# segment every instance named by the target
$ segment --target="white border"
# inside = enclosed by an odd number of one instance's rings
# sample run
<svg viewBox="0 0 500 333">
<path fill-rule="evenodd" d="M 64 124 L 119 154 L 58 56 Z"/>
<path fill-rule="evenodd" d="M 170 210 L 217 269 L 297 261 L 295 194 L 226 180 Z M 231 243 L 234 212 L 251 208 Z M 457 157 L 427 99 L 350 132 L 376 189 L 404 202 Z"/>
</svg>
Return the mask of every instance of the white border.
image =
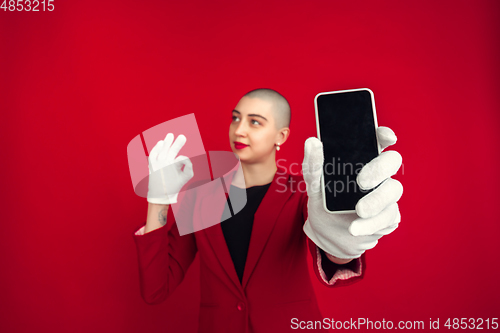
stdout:
<svg viewBox="0 0 500 333">
<path fill-rule="evenodd" d="M 374 95 L 372 91 L 368 88 L 357 88 L 359 89 L 354 89 L 334 91 L 318 93 L 314 99 L 315 112 L 317 133 L 317 138 L 321 141 L 319 122 L 318 112 L 317 99 L 319 96 L 333 94 L 350 92 L 359 91 L 367 91 L 370 93 L 372 106 L 374 123 L 375 127 L 375 132 L 377 132 L 378 125 L 375 106 Z M 325 189 L 324 178 L 324 165 L 323 165 L 321 177 L 321 184 L 323 199 L 323 206 L 325 211 L 332 214 L 336 214 L 355 213 L 355 210 L 333 211 L 328 210 L 326 203 Z M 380 144 L 376 135 L 378 154 L 381 154 Z"/>
</svg>

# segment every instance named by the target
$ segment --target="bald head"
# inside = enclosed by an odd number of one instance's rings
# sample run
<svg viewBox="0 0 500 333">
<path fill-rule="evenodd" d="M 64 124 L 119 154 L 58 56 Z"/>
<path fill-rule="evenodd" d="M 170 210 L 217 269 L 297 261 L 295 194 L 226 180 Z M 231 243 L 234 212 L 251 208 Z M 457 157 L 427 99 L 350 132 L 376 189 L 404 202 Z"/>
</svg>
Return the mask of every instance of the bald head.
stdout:
<svg viewBox="0 0 500 333">
<path fill-rule="evenodd" d="M 262 100 L 271 102 L 273 105 L 273 112 L 276 124 L 276 128 L 279 129 L 286 127 L 289 127 L 291 118 L 291 113 L 289 104 L 287 100 L 280 94 L 276 91 L 271 89 L 264 88 L 260 88 L 251 91 L 244 95 L 244 97 L 254 98 L 258 98 Z"/>
</svg>

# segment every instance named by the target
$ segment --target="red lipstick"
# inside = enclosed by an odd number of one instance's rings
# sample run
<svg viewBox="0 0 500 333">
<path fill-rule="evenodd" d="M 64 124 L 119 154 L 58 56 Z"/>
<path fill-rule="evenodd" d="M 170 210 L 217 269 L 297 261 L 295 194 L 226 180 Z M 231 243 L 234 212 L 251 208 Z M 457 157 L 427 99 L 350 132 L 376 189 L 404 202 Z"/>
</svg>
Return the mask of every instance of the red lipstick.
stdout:
<svg viewBox="0 0 500 333">
<path fill-rule="evenodd" d="M 234 142 L 235 148 L 238 149 L 242 149 L 248 146 L 249 145 L 244 144 L 240 142 Z"/>
</svg>

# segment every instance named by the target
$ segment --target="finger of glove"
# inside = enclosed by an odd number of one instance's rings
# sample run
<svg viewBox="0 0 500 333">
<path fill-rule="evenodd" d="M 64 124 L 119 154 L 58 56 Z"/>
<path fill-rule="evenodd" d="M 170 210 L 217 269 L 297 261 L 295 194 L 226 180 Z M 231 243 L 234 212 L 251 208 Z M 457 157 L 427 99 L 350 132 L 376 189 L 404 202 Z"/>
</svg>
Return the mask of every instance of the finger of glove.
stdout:
<svg viewBox="0 0 500 333">
<path fill-rule="evenodd" d="M 168 133 L 165 138 L 164 141 L 163 145 L 158 155 L 158 160 L 162 161 L 166 161 L 168 157 L 168 153 L 172 144 L 174 137 L 173 133 Z"/>
<path fill-rule="evenodd" d="M 358 201 L 355 208 L 357 215 L 362 218 L 369 218 L 378 214 L 388 206 L 397 202 L 401 198 L 403 191 L 403 187 L 400 182 L 392 178 L 388 178 L 378 187 Z"/>
<path fill-rule="evenodd" d="M 401 215 L 398 208 L 396 219 L 395 222 L 395 224 L 379 231 L 374 234 L 374 235 L 378 235 L 383 236 L 391 233 L 396 229 L 397 229 L 401 220 Z"/>
<path fill-rule="evenodd" d="M 175 159 L 179 152 L 186 142 L 187 140 L 185 136 L 181 134 L 175 139 L 175 140 L 168 151 L 167 156 L 167 160 L 172 161 Z"/>
<path fill-rule="evenodd" d="M 392 145 L 396 143 L 397 139 L 397 138 L 393 130 L 388 127 L 383 126 L 379 126 L 376 131 L 377 137 L 378 142 L 381 148 L 381 150 L 383 150 Z"/>
<path fill-rule="evenodd" d="M 157 160 L 160 152 L 161 151 L 164 144 L 164 140 L 161 140 L 157 142 L 157 143 L 150 152 L 149 155 L 149 159 L 153 162 Z"/>
<path fill-rule="evenodd" d="M 401 221 L 401 213 L 399 210 L 399 206 L 398 209 L 396 213 L 396 220 L 395 220 L 393 225 L 381 230 L 376 232 L 374 235 L 380 235 L 382 236 L 387 235 L 394 231 L 398 226 L 399 228 L 399 224 Z"/>
<path fill-rule="evenodd" d="M 342 245 L 344 247 L 340 253 L 340 255 L 335 257 L 342 258 L 346 259 L 350 258 L 354 259 L 359 257 L 367 250 L 373 249 L 378 243 L 378 239 L 381 237 L 376 236 L 376 238 L 362 241 L 358 240 L 358 238 L 364 237 L 362 236 L 358 237 L 351 237 L 353 238 L 351 242 L 346 242 Z"/>
<path fill-rule="evenodd" d="M 402 163 L 402 157 L 397 151 L 385 151 L 370 161 L 362 168 L 357 177 L 357 183 L 361 189 L 366 190 L 374 188 L 386 179 L 397 173 Z"/>
<path fill-rule="evenodd" d="M 357 258 L 365 251 L 374 247 L 377 243 L 380 236 L 376 235 L 372 235 L 355 237 L 349 234 L 348 229 L 351 223 L 358 216 L 354 213 L 350 214 L 335 214 L 328 216 L 322 207 L 318 207 L 322 209 L 320 216 L 315 216 L 314 212 L 310 212 L 309 216 L 304 225 L 303 229 L 305 233 L 316 245 L 337 258 Z"/>
<path fill-rule="evenodd" d="M 364 219 L 363 218 L 359 218 L 353 221 L 349 227 L 349 232 L 354 236 L 363 236 L 377 234 L 382 230 L 396 223 L 396 220 L 398 212 L 398 207 L 397 203 L 396 203 L 389 206 L 377 215 L 373 217 Z"/>
<path fill-rule="evenodd" d="M 310 137 L 305 141 L 304 150 L 304 158 L 302 168 L 304 179 L 308 188 L 314 193 L 318 192 L 320 189 L 320 182 L 322 171 L 324 158 L 323 153 L 323 146 L 320 140 L 314 137 Z"/>
<path fill-rule="evenodd" d="M 399 222 L 401 222 L 401 215 L 399 212 L 399 208 L 398 210 L 395 222 L 393 225 L 389 226 L 386 228 L 376 232 L 374 235 L 380 235 L 381 237 L 389 234 L 395 230 L 399 227 Z"/>
<path fill-rule="evenodd" d="M 187 180 L 191 179 L 194 175 L 192 163 L 188 157 L 181 155 L 179 155 L 174 161 L 176 167 L 185 179 Z M 181 169 L 184 164 L 184 169 L 182 172 Z"/>
<path fill-rule="evenodd" d="M 399 224 L 395 224 L 395 225 L 388 227 L 375 233 L 374 235 L 380 235 L 381 237 L 387 235 L 391 233 L 398 228 Z"/>
<path fill-rule="evenodd" d="M 148 158 L 149 174 L 156 171 L 159 169 L 158 162 L 158 156 L 163 147 L 164 143 L 164 139 L 157 142 L 157 143 L 153 148 L 149 154 Z"/>
</svg>

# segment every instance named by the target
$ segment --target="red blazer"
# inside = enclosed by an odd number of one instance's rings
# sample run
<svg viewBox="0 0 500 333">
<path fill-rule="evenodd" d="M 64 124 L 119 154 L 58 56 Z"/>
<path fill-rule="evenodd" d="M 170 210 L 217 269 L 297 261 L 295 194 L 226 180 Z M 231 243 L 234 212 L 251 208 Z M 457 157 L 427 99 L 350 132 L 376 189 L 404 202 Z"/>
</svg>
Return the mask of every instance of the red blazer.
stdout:
<svg viewBox="0 0 500 333">
<path fill-rule="evenodd" d="M 203 230 L 180 236 L 170 207 L 166 226 L 144 234 L 143 227 L 134 234 L 138 256 L 141 290 L 141 295 L 147 304 L 156 304 L 164 301 L 182 281 L 196 254 L 200 254 L 201 299 L 199 319 L 199 332 L 245 332 L 249 333 L 297 331 L 291 329 L 291 318 L 302 320 L 322 320 L 307 266 L 307 246 L 313 258 L 313 268 L 319 280 L 327 287 L 349 284 L 362 278 L 364 274 L 364 256 L 346 265 L 337 265 L 322 257 L 321 250 L 303 233 L 303 225 L 307 217 L 307 196 L 302 176 L 288 175 L 284 169 L 279 168 L 255 215 L 243 278 L 241 285 L 238 278 L 219 223 Z M 217 207 L 221 217 L 224 205 L 212 195 L 203 195 L 203 191 L 190 199 L 195 205 L 189 210 L 194 220 L 203 220 L 203 207 Z M 213 186 L 221 186 L 219 182 L 212 182 Z"/>
</svg>

